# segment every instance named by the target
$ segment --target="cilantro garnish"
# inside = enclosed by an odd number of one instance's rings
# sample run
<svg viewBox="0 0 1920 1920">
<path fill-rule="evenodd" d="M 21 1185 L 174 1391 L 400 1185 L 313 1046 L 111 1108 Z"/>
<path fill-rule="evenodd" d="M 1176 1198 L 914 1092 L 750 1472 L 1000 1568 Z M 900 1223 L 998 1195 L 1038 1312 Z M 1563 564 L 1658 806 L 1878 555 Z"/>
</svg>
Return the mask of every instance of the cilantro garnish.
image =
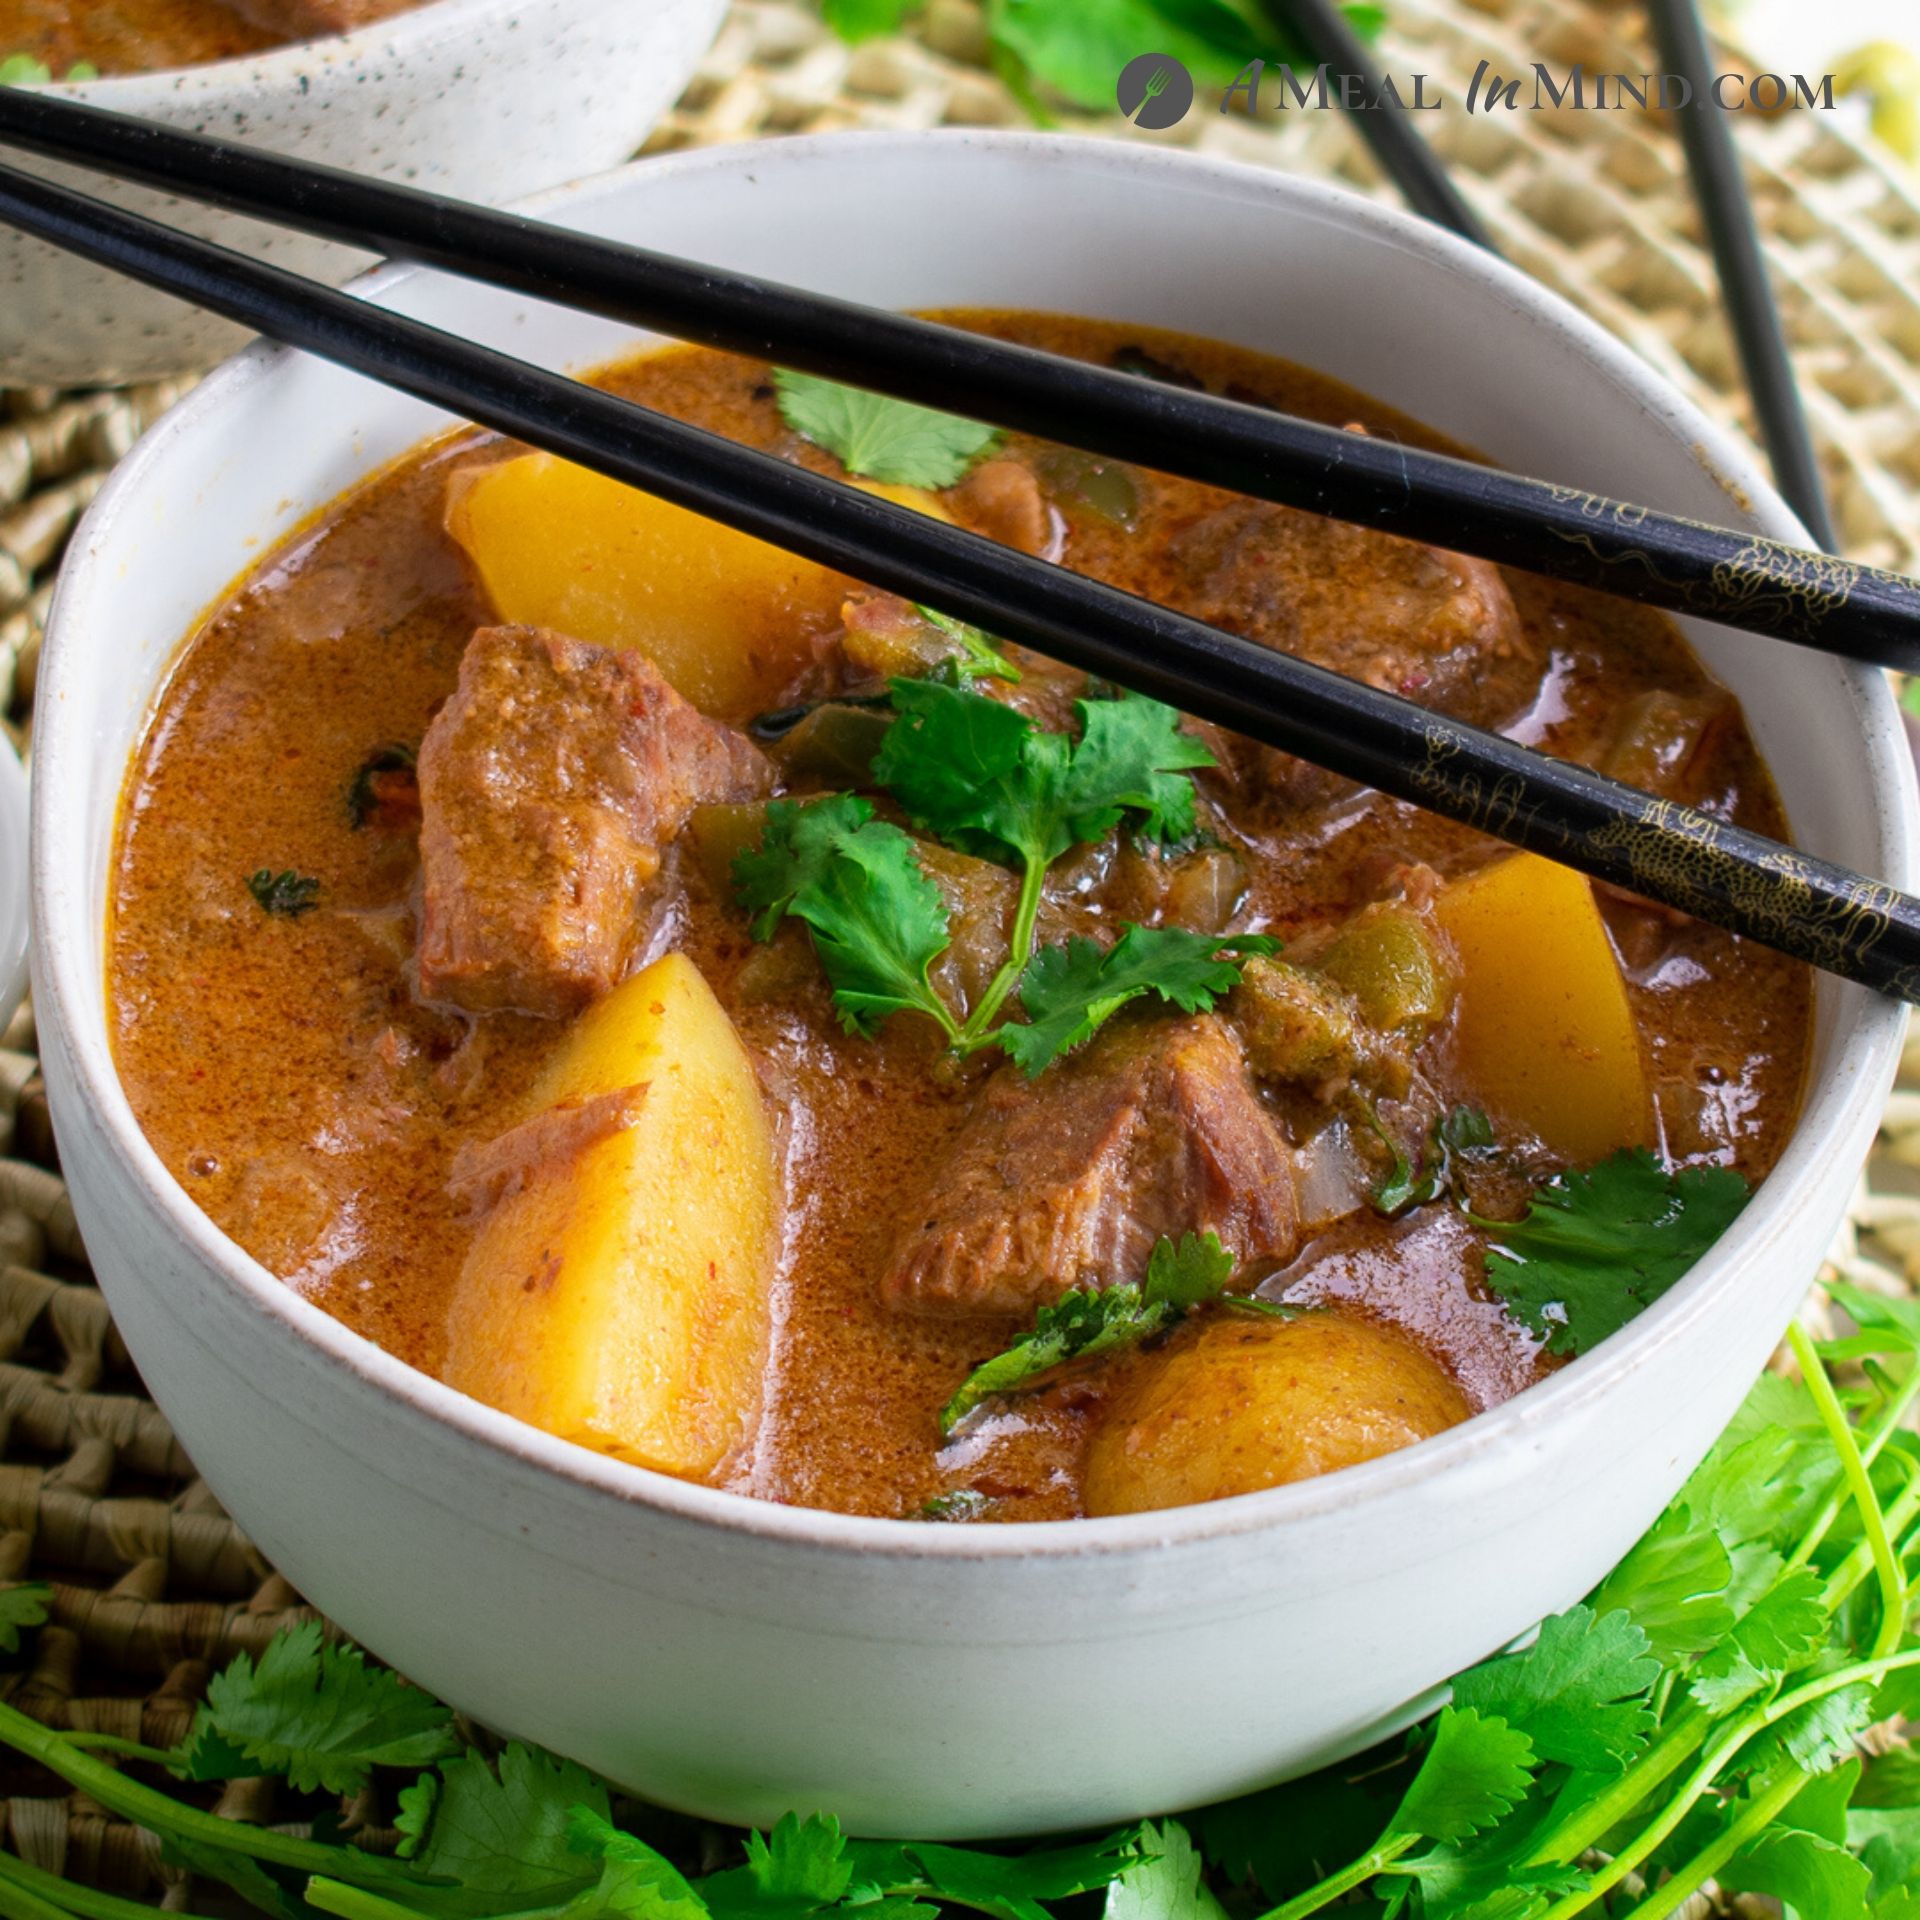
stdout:
<svg viewBox="0 0 1920 1920">
<path fill-rule="evenodd" d="M 1240 959 L 1277 950 L 1267 936 L 1208 934 L 1124 924 L 1110 949 L 1082 937 L 1035 953 L 1035 932 L 1046 871 L 1059 856 L 1132 820 L 1146 837 L 1178 842 L 1194 831 L 1195 797 L 1187 769 L 1214 763 L 1204 746 L 1181 732 L 1175 710 L 1137 695 L 1079 702 L 1080 736 L 1046 732 L 1002 702 L 939 681 L 896 679 L 891 693 L 899 715 L 882 740 L 873 775 L 919 825 L 961 851 L 1018 865 L 1021 875 L 1007 957 L 964 1021 L 948 1008 L 930 983 L 928 968 L 949 943 L 948 914 L 907 833 L 874 819 L 871 804 L 855 795 L 770 803 L 762 842 L 733 863 L 737 899 L 753 914 L 754 937 L 768 940 L 788 914 L 807 923 L 848 1030 L 869 1034 L 891 1013 L 916 1012 L 934 1021 L 957 1052 L 1000 1046 L 1032 1077 L 1091 1035 L 1122 1006 L 1150 994 L 1187 1012 L 1205 1011 L 1238 981 Z M 1015 991 L 1027 1024 L 998 1020 Z"/>
<path fill-rule="evenodd" d="M 0 86 L 38 86 L 52 83 L 54 76 L 47 63 L 28 53 L 19 52 L 0 58 Z M 76 84 L 99 78 L 99 70 L 94 63 L 85 60 L 72 63 L 62 77 L 64 84 Z"/>
<path fill-rule="evenodd" d="M 358 832 L 373 824 L 393 826 L 418 817 L 417 750 L 403 743 L 391 743 L 374 749 L 360 765 L 349 786 L 346 807 L 351 826 Z"/>
<path fill-rule="evenodd" d="M 940 1431 L 945 1438 L 985 1400 L 1023 1388 L 1068 1361 L 1092 1358 L 1139 1342 L 1174 1325 L 1194 1308 L 1226 1300 L 1225 1290 L 1236 1260 L 1212 1232 L 1160 1239 L 1152 1250 L 1144 1280 L 1073 1291 L 1037 1313 L 1034 1328 L 1011 1347 L 974 1368 L 940 1414 Z M 1243 1303 L 1254 1310 L 1289 1315 L 1296 1311 L 1277 1303 L 1249 1300 Z"/>
<path fill-rule="evenodd" d="M 834 1002 L 848 1031 L 870 1034 L 887 1015 L 916 1011 L 934 1020 L 953 1041 L 960 1029 L 928 980 L 928 968 L 949 943 L 948 914 L 938 890 L 918 863 L 909 834 L 874 817 L 871 804 L 853 795 L 839 795 L 804 805 L 790 801 L 770 802 L 762 842 L 737 856 L 733 868 L 738 900 L 755 911 L 754 937 L 768 940 L 789 913 L 809 925 L 818 957 L 834 988 Z"/>
<path fill-rule="evenodd" d="M 950 617 L 930 607 L 916 604 L 914 611 L 951 642 L 955 650 L 942 664 L 952 675 L 953 683 L 964 687 L 979 680 L 990 679 L 1018 685 L 1022 678 L 1021 670 L 1002 654 L 993 639 L 978 627 Z"/>
<path fill-rule="evenodd" d="M 1130 923 L 1110 948 L 1080 936 L 1037 952 L 1022 976 L 1018 995 L 1029 1024 L 1004 1026 L 999 1033 L 1000 1044 L 1029 1077 L 1037 1077 L 1056 1057 L 1087 1039 L 1123 1005 L 1150 993 L 1188 1013 L 1205 1011 L 1238 983 L 1239 965 L 1222 957 L 1227 952 L 1246 957 L 1277 952 L 1279 942 L 1266 936 L 1219 936 L 1172 928 L 1151 929 Z"/>
<path fill-rule="evenodd" d="M 247 877 L 246 886 L 261 910 L 271 916 L 295 918 L 318 907 L 321 884 L 318 879 L 285 869 L 277 873 L 270 868 L 261 868 Z"/>
<path fill-rule="evenodd" d="M 1461 1104 L 1439 1117 L 1432 1125 L 1422 1163 L 1417 1169 L 1371 1108 L 1362 1108 L 1362 1118 L 1388 1149 L 1392 1162 L 1391 1171 L 1370 1196 L 1373 1207 L 1389 1217 L 1417 1205 L 1428 1204 L 1453 1188 L 1459 1162 L 1484 1154 L 1495 1145 L 1491 1125 L 1483 1110 Z"/>
<path fill-rule="evenodd" d="M 782 417 L 791 429 L 835 455 L 850 474 L 889 483 L 937 490 L 954 485 L 974 460 L 998 441 L 999 433 L 991 427 L 893 398 L 791 370 L 775 369 L 772 376 Z"/>
<path fill-rule="evenodd" d="M 1859 1330 L 1819 1348 L 1798 1328 L 1790 1335 L 1800 1379 L 1769 1376 L 1656 1524 L 1587 1602 L 1545 1621 L 1532 1645 L 1456 1676 L 1452 1703 L 1407 1734 L 1301 1780 L 1172 1820 L 1035 1848 L 998 1850 L 848 1838 L 830 1816 L 792 1816 L 739 1840 L 617 1799 L 582 1769 L 517 1744 L 491 1757 L 444 1708 L 306 1625 L 219 1676 L 187 1742 L 168 1753 L 87 1729 L 61 1732 L 0 1701 L 0 1744 L 155 1837 L 166 1862 L 220 1882 L 271 1920 L 318 1912 L 358 1920 L 922 1920 L 960 1907 L 994 1920 L 1074 1920 L 1103 1889 L 1103 1920 L 1221 1920 L 1222 1906 L 1284 1920 L 1335 1911 L 1442 1920 L 1673 1920 L 1707 1886 L 1773 1895 L 1799 1920 L 1920 1920 L 1920 1760 L 1911 1724 L 1920 1711 L 1920 1442 L 1906 1425 L 1920 1401 L 1920 1306 L 1838 1285 L 1829 1290 Z M 272 1827 L 218 1817 L 126 1770 L 123 1759 L 186 1779 L 276 1774 L 311 1800 Z M 0 1906 L 50 1920 L 98 1920 L 103 1896 L 0 1851 Z M 1168 1310 L 1224 1300 L 1225 1255 L 1202 1239 L 1167 1249 L 1151 1286 Z M 389 1793 L 397 1798 L 401 1857 L 387 1859 L 351 1838 Z M 0 1600 L 17 1633 L 45 1603 L 42 1591 L 13 1587 Z"/>
<path fill-rule="evenodd" d="M 1486 1261 L 1486 1282 L 1522 1321 L 1545 1339 L 1549 1352 L 1584 1353 L 1621 1328 L 1674 1284 L 1722 1234 L 1745 1204 L 1751 1190 L 1740 1174 L 1721 1168 L 1666 1169 L 1645 1149 L 1625 1150 L 1588 1171 L 1563 1173 L 1535 1192 L 1526 1216 L 1515 1222 L 1479 1221 L 1495 1238 Z"/>
</svg>

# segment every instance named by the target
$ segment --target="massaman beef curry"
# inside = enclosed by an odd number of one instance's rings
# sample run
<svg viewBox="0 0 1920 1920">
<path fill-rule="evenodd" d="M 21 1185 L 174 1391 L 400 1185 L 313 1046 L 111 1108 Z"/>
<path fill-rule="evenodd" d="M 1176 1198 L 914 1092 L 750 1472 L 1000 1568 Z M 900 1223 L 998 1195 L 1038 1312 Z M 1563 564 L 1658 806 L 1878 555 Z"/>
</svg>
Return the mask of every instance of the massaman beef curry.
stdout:
<svg viewBox="0 0 1920 1920">
<path fill-rule="evenodd" d="M 0 57 L 23 53 L 50 69 L 57 79 L 77 66 L 110 76 L 194 66 L 247 55 L 293 42 L 352 31 L 413 9 L 424 0 L 0 0 Z"/>
<path fill-rule="evenodd" d="M 1171 1506 L 1290 1481 L 1394 1450 L 1519 1393 L 1579 1342 L 1561 1301 L 1520 1303 L 1493 1284 L 1504 1229 L 1597 1168 L 1660 1188 L 1762 1178 L 1795 1117 L 1810 991 L 1800 966 L 537 454 L 468 431 L 418 451 L 288 541 L 218 609 L 179 660 L 132 770 L 118 849 L 109 981 L 120 1070 L 149 1137 L 197 1204 L 286 1283 L 407 1361 L 530 1423 L 633 1461 L 765 1499 L 899 1518 L 1033 1520 Z M 615 391 L 1300 655 L 1774 835 L 1784 819 L 1738 710 L 1661 617 L 1464 558 L 838 389 L 704 350 L 665 350 L 607 375 Z M 1432 438 L 1347 389 L 1241 350 L 1060 318 L 968 315 L 986 331 L 1376 433 Z M 1629 1261 L 1599 1282 L 1624 1321 L 1647 1274 Z"/>
</svg>

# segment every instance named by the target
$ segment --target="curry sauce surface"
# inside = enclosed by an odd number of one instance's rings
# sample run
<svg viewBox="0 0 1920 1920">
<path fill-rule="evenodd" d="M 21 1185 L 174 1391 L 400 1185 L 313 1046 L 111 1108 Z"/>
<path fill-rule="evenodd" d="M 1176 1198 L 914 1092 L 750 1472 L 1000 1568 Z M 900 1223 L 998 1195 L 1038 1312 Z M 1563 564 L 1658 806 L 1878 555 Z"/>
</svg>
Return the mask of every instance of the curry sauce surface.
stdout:
<svg viewBox="0 0 1920 1920">
<path fill-rule="evenodd" d="M 419 1004 L 407 979 L 417 870 L 410 840 L 352 830 L 344 799 L 371 749 L 419 740 L 490 609 L 441 521 L 449 475 L 507 450 L 471 431 L 411 455 L 298 533 L 212 614 L 177 662 L 131 770 L 117 848 L 108 987 L 118 1063 L 136 1111 L 163 1159 L 211 1219 L 304 1295 L 418 1368 L 439 1367 L 450 1292 L 473 1229 L 447 1192 L 453 1155 L 506 1127 L 557 1037 L 554 1023 L 508 1014 L 476 1020 Z M 799 969 L 781 998 L 742 990 L 742 969 L 770 964 L 737 911 L 678 853 L 679 875 L 636 963 L 676 945 L 690 954 L 733 1017 L 782 1119 L 790 1207 L 763 1418 L 729 1483 L 763 1498 L 899 1516 L 963 1479 L 1005 1499 L 1008 1518 L 1048 1518 L 1077 1512 L 1077 1465 L 1098 1392 L 1079 1376 L 987 1415 L 942 1455 L 932 1417 L 968 1369 L 1020 1330 L 1006 1321 L 923 1318 L 883 1308 L 873 1285 L 904 1206 L 967 1115 L 975 1082 L 939 1070 L 929 1027 L 896 1019 L 870 1042 L 841 1033 L 816 967 Z M 1785 1141 L 1798 1101 L 1811 1003 L 1806 969 L 1730 935 L 1616 901 L 1608 907 L 1648 1051 L 1668 1153 L 1764 1175 Z M 1478 1232 L 1444 1206 L 1394 1222 L 1353 1214 L 1306 1247 L 1274 1284 L 1396 1322 L 1442 1360 L 1476 1406 L 1494 1405 L 1539 1377 L 1542 1356 L 1480 1285 Z M 1241 924 L 1286 936 L 1343 919 L 1404 861 L 1455 873 L 1486 861 L 1492 842 L 1374 794 L 1344 806 L 1236 820 L 1259 854 Z M 1649 612 L 1514 573 L 1507 579 L 1526 630 L 1550 664 L 1517 735 L 1551 752 L 1593 761 L 1629 697 L 1653 687 L 1695 694 L 1710 684 L 1668 621 Z M 1128 327 L 1029 316 L 969 315 L 967 325 L 1100 361 L 1140 344 L 1219 391 L 1433 447 L 1435 436 L 1333 382 L 1257 355 Z M 620 367 L 603 384 L 662 410 L 823 469 L 831 464 L 786 431 L 760 363 L 677 348 Z M 1133 592 L 1179 604 L 1161 552 L 1166 535 L 1226 498 L 1188 481 L 1141 474 L 1142 513 L 1133 529 L 1076 516 L 1068 563 Z M 1713 811 L 1782 836 L 1782 810 L 1742 727 L 1714 746 Z M 323 907 L 294 920 L 263 916 L 245 882 L 260 869 L 317 876 Z"/>
</svg>

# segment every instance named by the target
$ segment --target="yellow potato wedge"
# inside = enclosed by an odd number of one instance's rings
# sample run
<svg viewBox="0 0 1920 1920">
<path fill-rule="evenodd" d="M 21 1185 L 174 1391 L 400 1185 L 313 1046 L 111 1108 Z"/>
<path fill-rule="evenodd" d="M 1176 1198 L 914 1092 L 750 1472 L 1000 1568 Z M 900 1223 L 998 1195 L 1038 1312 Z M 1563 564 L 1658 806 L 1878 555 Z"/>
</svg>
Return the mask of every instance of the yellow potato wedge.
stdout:
<svg viewBox="0 0 1920 1920">
<path fill-rule="evenodd" d="M 708 714 L 739 721 L 775 702 L 813 657 L 820 637 L 836 627 L 838 608 L 852 586 L 847 577 L 684 509 L 543 453 L 533 453 L 458 477 L 449 497 L 447 529 L 469 555 L 501 621 L 548 627 L 596 644 L 644 650 L 679 693 Z M 949 519 L 936 497 L 918 490 L 856 481 L 868 492 Z"/>
<path fill-rule="evenodd" d="M 746 1436 L 760 1399 L 780 1188 L 773 1143 L 753 1068 L 726 1014 L 691 961 L 672 953 L 626 981 L 574 1023 L 529 1102 L 529 1118 L 483 1152 L 465 1176 L 486 1213 L 461 1272 L 450 1311 L 446 1384 L 558 1436 L 686 1479 L 710 1477 Z"/>
<path fill-rule="evenodd" d="M 1520 854 L 1504 858 L 1444 890 L 1435 904 L 1436 917 L 1453 939 L 1462 967 L 1455 1017 L 1455 1048 L 1462 1076 L 1495 1121 L 1523 1127 L 1574 1164 L 1591 1164 L 1623 1147 L 1653 1143 L 1655 1134 L 1647 1072 L 1624 978 L 1587 878 L 1573 870 L 1536 856 Z"/>
<path fill-rule="evenodd" d="M 1102 1415 L 1088 1450 L 1083 1486 L 1087 1512 L 1096 1515 L 1147 1511 L 1220 1499 L 1323 1474 L 1386 1454 L 1467 1419 L 1473 1409 L 1448 1374 L 1411 1339 L 1389 1326 L 1321 1310 L 1287 1321 L 1228 1312 L 1208 1315 L 1182 1329 L 1160 1350 L 1140 1356 Z"/>
</svg>

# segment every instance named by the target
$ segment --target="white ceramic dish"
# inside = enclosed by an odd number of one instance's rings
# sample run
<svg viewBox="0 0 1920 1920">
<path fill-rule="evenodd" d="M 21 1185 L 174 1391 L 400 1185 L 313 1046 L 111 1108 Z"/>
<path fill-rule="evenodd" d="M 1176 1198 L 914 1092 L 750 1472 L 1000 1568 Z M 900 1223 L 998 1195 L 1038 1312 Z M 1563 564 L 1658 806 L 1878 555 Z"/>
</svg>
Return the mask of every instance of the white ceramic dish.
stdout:
<svg viewBox="0 0 1920 1920">
<path fill-rule="evenodd" d="M 1776 1172 L 1713 1254 L 1630 1329 L 1519 1400 L 1415 1449 L 1325 1479 L 1196 1509 L 1028 1528 L 914 1526 L 754 1504 L 577 1451 L 453 1394 L 344 1331 L 228 1244 L 175 1185 L 139 1131 L 115 1075 L 104 1016 L 102 927 L 116 796 L 156 685 L 197 614 L 269 540 L 440 423 L 438 415 L 313 362 L 256 349 L 197 390 L 124 465 L 74 544 L 41 666 L 34 871 L 36 1012 L 68 1177 L 97 1272 L 142 1372 L 220 1498 L 311 1600 L 415 1678 L 499 1728 L 560 1748 L 658 1798 L 721 1818 L 766 1821 L 788 1808 L 832 1808 L 856 1830 L 953 1836 L 1034 1831 L 1176 1807 L 1247 1789 L 1363 1740 L 1434 1682 L 1581 1595 L 1647 1524 L 1729 1416 L 1793 1311 L 1842 1211 L 1894 1068 L 1899 1008 L 1824 979 L 1805 1118 Z M 1636 360 L 1525 278 L 1431 228 L 1326 187 L 1173 153 L 1034 135 L 848 136 L 682 154 L 579 186 L 544 203 L 560 220 L 893 306 L 1026 305 L 1191 328 L 1320 366 L 1521 468 L 1687 513 L 1798 534 L 1752 464 Z M 1699 648 L 1741 694 L 1806 845 L 1904 885 L 1914 878 L 1913 773 L 1883 677 L 1789 648 L 1696 627 Z M 630 342 L 614 325 L 399 270 L 369 282 L 370 297 L 560 365 L 593 366 Z"/>
<path fill-rule="evenodd" d="M 9 742 L 0 737 L 0 1030 L 5 1027 L 27 986 L 27 857 L 28 787 L 24 771 Z"/>
<path fill-rule="evenodd" d="M 49 90 L 88 103 L 479 201 L 497 203 L 560 184 L 628 159 L 681 89 L 718 28 L 726 0 L 438 0 L 367 29 L 192 68 L 115 77 Z M 151 378 L 206 367 L 244 344 L 243 331 L 8 230 L 0 230 L 0 384 L 70 386 Z M 13 161 L 295 271 L 339 283 L 370 265 L 369 256 L 231 215 L 33 160 Z"/>
</svg>

